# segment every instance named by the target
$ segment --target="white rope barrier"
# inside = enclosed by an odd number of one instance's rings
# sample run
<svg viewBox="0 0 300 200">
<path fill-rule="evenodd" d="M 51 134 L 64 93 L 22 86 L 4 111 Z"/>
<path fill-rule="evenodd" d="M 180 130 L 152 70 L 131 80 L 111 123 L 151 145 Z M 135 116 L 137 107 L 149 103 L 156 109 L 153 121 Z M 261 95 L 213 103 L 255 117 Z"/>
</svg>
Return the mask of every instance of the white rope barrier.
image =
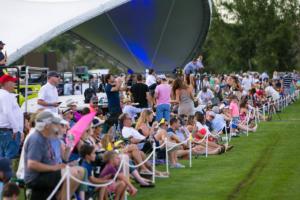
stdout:
<svg viewBox="0 0 300 200">
<path fill-rule="evenodd" d="M 61 178 L 59 182 L 54 189 L 50 195 L 48 196 L 47 200 L 51 200 L 57 192 L 60 187 L 67 176 L 67 175 L 66 171 Z"/>
<path fill-rule="evenodd" d="M 126 159 L 122 158 L 120 165 L 113 179 L 112 178 L 109 182 L 102 184 L 95 184 L 88 182 L 83 181 L 78 179 L 78 178 L 74 176 L 70 173 L 69 174 L 70 178 L 79 183 L 82 184 L 89 186 L 98 188 L 101 187 L 105 187 L 111 184 L 115 181 L 116 181 L 117 178 L 120 173 L 123 166 L 124 166 L 125 160 Z"/>
<path fill-rule="evenodd" d="M 66 185 L 67 189 L 66 198 L 71 199 L 70 185 L 71 185 L 70 181 L 71 179 L 81 184 L 97 188 L 101 187 L 105 187 L 113 183 L 117 178 L 120 173 L 122 168 L 125 169 L 125 166 L 137 168 L 143 165 L 150 160 L 153 155 L 152 168 L 152 182 L 155 183 L 156 154 L 156 150 L 161 148 L 165 146 L 166 160 L 166 171 L 169 175 L 169 157 L 168 152 L 177 147 L 184 144 L 188 144 L 189 148 L 189 163 L 190 169 L 192 166 L 192 143 L 197 144 L 202 144 L 205 140 L 205 149 L 206 147 L 205 154 L 208 158 L 208 148 L 209 136 L 216 137 L 211 133 L 207 132 L 203 138 L 199 141 L 193 140 L 192 135 L 188 130 L 184 129 L 188 136 L 187 139 L 179 143 L 175 143 L 171 142 L 166 138 L 162 144 L 157 147 L 154 141 L 153 146 L 153 150 L 144 161 L 136 165 L 132 165 L 125 162 L 125 158 L 122 158 L 121 162 L 117 171 L 115 175 L 111 180 L 106 183 L 102 184 L 95 184 L 88 182 L 80 180 L 71 173 L 69 165 L 67 166 L 65 171 L 61 179 L 52 192 L 48 197 L 47 200 L 51 200 L 57 192 L 62 184 L 66 179 Z M 249 134 L 249 123 L 251 119 L 252 113 L 254 118 L 256 126 L 260 121 L 260 111 L 265 118 L 266 112 L 270 114 L 270 105 L 276 105 L 278 110 L 283 110 L 292 102 L 296 99 L 299 99 L 299 91 L 297 90 L 291 95 L 286 96 L 280 99 L 273 101 L 274 102 L 269 101 L 261 107 L 257 107 L 253 109 L 248 112 L 246 117 L 247 133 L 247 137 Z M 225 124 L 226 143 L 228 144 L 229 139 L 228 138 L 227 127 Z M 174 145 L 169 148 L 168 145 Z M 268 110 L 265 110 L 267 106 Z M 231 138 L 231 134 L 229 134 L 230 138 Z"/>
<path fill-rule="evenodd" d="M 70 189 L 70 173 L 71 175 L 70 171 L 70 167 L 68 165 L 66 168 L 66 175 L 67 173 L 66 181 L 66 185 L 67 189 L 66 187 L 67 190 L 66 197 L 67 200 L 71 199 L 71 195 L 70 192 L 71 194 Z"/>
<path fill-rule="evenodd" d="M 138 168 L 148 162 L 154 153 L 154 151 L 152 151 L 146 159 L 142 162 L 136 165 L 132 165 L 128 163 L 125 163 L 125 165 L 129 166 L 127 167 Z"/>
<path fill-rule="evenodd" d="M 170 151 L 176 147 L 180 146 L 188 142 L 189 138 L 179 143 L 175 143 L 168 141 L 167 142 L 167 147 L 168 151 Z M 172 147 L 168 148 L 168 145 L 174 145 Z"/>
<path fill-rule="evenodd" d="M 153 154 L 152 169 L 152 174 L 153 172 L 152 177 L 152 182 L 154 185 L 155 181 L 155 172 L 156 162 L 155 164 L 156 156 L 156 144 L 154 141 L 153 145 L 153 149 L 152 154 Z"/>
</svg>

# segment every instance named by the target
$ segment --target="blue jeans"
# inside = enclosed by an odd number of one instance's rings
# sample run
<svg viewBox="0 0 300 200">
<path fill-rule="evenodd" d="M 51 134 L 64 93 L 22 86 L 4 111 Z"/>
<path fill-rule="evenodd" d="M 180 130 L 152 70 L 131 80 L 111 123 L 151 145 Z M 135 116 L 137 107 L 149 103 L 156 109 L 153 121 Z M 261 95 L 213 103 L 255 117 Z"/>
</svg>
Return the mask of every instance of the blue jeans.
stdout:
<svg viewBox="0 0 300 200">
<path fill-rule="evenodd" d="M 167 121 L 171 120 L 170 119 L 170 105 L 168 104 L 161 104 L 157 106 L 156 111 L 156 121 L 158 121 L 158 122 L 163 118 Z"/>
<path fill-rule="evenodd" d="M 7 131 L 0 130 L 0 157 L 9 158 L 7 159 L 12 159 L 16 157 L 18 155 L 20 146 L 20 138 L 21 134 L 19 133 L 18 132 L 15 139 L 13 139 L 12 134 L 13 136 L 13 132 L 11 131 L 5 130 Z"/>
</svg>

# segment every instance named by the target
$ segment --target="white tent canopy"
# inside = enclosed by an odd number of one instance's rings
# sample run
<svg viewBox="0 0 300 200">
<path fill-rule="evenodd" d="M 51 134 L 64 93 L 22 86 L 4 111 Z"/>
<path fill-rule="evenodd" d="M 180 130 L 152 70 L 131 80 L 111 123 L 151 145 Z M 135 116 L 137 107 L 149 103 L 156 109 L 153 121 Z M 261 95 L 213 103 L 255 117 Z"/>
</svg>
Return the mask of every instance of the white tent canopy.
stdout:
<svg viewBox="0 0 300 200">
<path fill-rule="evenodd" d="M 0 40 L 4 41 L 7 45 L 6 46 L 7 52 L 9 56 L 9 64 L 15 61 L 24 55 L 58 35 L 76 26 L 120 5 L 129 1 L 130 0 L 49 0 L 0 0 L 1 4 L 1 15 L 0 22 L 2 27 L 0 31 Z"/>
<path fill-rule="evenodd" d="M 142 71 L 146 68 L 153 68 L 159 71 L 170 71 L 176 67 L 181 66 L 198 53 L 206 37 L 209 27 L 211 16 L 211 0 L 0 0 L 1 4 L 1 19 L 0 39 L 6 44 L 6 49 L 9 57 L 8 64 L 12 63 L 41 45 L 60 34 L 69 31 L 75 34 L 80 38 L 90 43 L 95 47 L 104 51 L 135 71 Z"/>
</svg>

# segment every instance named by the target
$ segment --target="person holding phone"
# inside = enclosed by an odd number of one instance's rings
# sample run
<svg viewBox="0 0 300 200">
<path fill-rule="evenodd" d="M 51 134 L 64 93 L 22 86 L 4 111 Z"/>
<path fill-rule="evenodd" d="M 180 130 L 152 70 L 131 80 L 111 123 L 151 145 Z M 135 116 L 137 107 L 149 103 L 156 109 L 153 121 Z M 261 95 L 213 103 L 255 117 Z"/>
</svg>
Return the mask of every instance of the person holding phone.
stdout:
<svg viewBox="0 0 300 200">
<path fill-rule="evenodd" d="M 47 109 L 54 113 L 58 113 L 58 106 L 59 106 L 61 102 L 58 101 L 58 94 L 57 87 L 60 81 L 60 76 L 57 72 L 53 71 L 49 71 L 47 74 L 48 79 L 47 83 L 43 86 L 41 88 L 38 94 L 38 98 L 37 103 L 39 106 L 39 108 L 42 108 Z"/>
</svg>

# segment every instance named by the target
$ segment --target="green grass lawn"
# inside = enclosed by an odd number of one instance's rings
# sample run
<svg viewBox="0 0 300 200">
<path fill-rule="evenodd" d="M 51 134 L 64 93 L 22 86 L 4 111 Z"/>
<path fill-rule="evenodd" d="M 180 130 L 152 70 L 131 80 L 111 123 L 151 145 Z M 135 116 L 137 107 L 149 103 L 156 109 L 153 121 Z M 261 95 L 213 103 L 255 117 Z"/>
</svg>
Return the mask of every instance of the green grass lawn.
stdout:
<svg viewBox="0 0 300 200">
<path fill-rule="evenodd" d="M 205 157 L 200 157 L 197 159 L 193 159 L 193 168 L 177 169 L 171 170 L 171 177 L 168 179 L 157 179 L 156 187 L 152 189 L 143 189 L 139 188 L 139 192 L 137 196 L 130 199 L 153 200 L 161 199 L 166 200 L 173 200 L 224 199 L 300 199 L 300 101 L 289 107 L 280 115 L 283 121 L 278 121 L 275 116 L 274 122 L 261 122 L 257 132 L 249 135 L 249 137 L 244 136 L 231 140 L 234 147 L 231 151 L 222 155 Z M 188 160 L 183 162 L 188 166 Z"/>
</svg>

